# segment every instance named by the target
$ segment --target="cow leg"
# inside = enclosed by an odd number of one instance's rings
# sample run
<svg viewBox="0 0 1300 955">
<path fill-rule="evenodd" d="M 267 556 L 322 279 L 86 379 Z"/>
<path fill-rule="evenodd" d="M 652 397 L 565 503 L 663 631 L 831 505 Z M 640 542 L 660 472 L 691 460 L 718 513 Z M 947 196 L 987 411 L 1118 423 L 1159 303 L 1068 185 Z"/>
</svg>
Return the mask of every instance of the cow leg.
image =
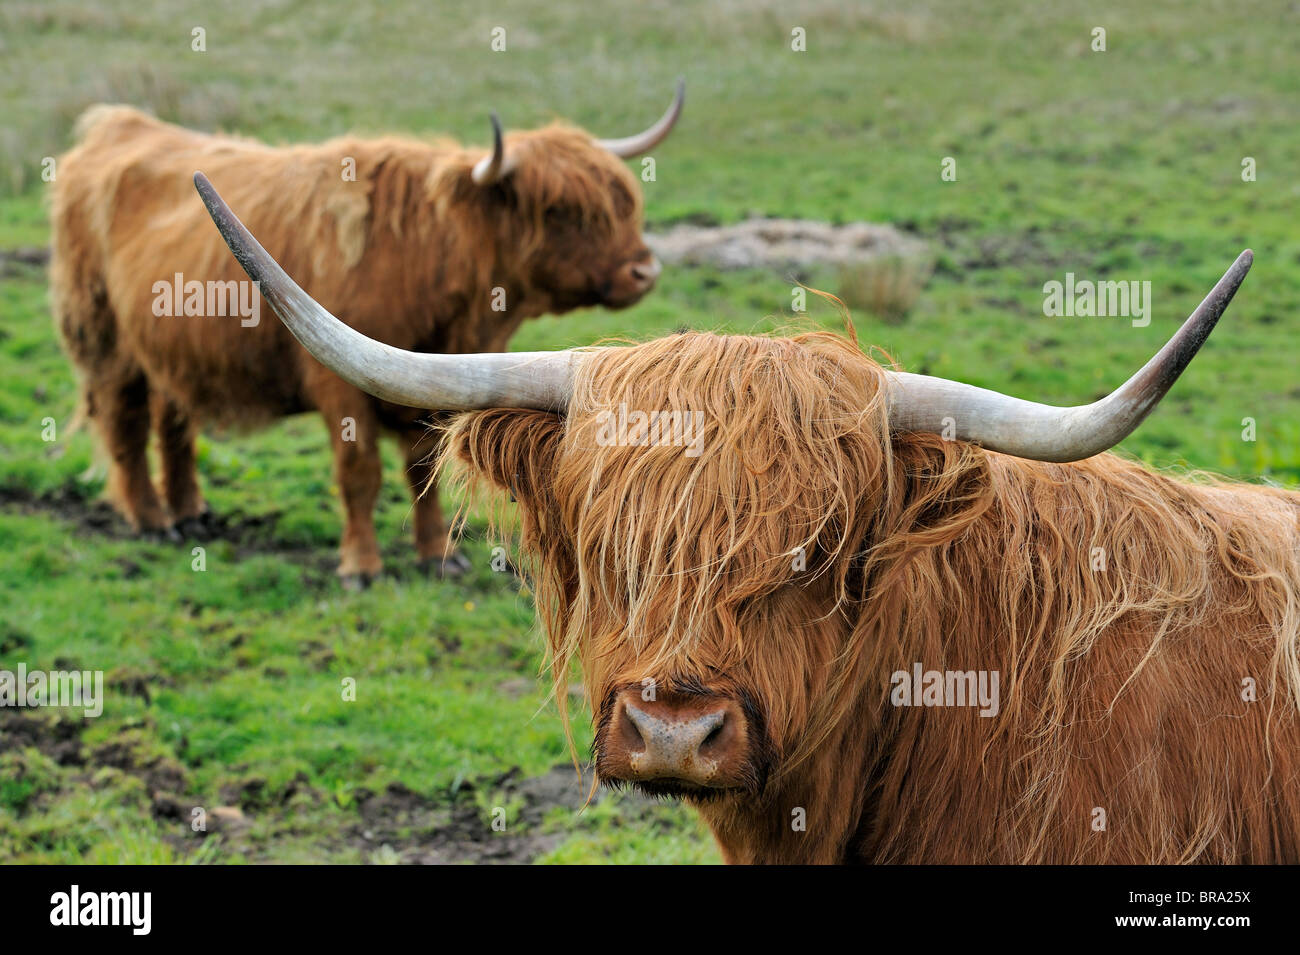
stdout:
<svg viewBox="0 0 1300 955">
<path fill-rule="evenodd" d="M 435 476 L 436 459 L 441 447 L 441 432 L 423 425 L 418 425 L 401 432 L 400 436 L 408 484 L 413 498 L 413 517 L 415 544 L 421 568 L 440 577 L 453 578 L 462 576 L 469 567 L 468 560 L 454 548 L 449 539 L 449 529 L 442 511 Z"/>
<path fill-rule="evenodd" d="M 162 471 L 162 487 L 167 506 L 176 529 L 183 534 L 202 529 L 202 518 L 208 511 L 199 487 L 195 459 L 196 430 L 189 416 L 171 400 L 155 395 L 153 402 L 153 424 L 158 436 Z"/>
<path fill-rule="evenodd" d="M 150 478 L 147 452 L 150 433 L 150 408 L 148 384 L 144 374 L 138 374 L 123 382 L 91 384 L 89 388 L 94 420 L 111 458 L 108 488 L 109 498 L 138 533 L 164 532 L 170 523 Z"/>
<path fill-rule="evenodd" d="M 380 573 L 381 563 L 373 521 L 373 512 L 382 484 L 381 463 L 378 444 L 379 426 L 374 404 L 359 391 L 349 388 L 347 397 L 330 410 L 322 410 L 334 451 L 336 475 L 344 508 L 344 529 L 340 549 L 340 562 L 337 572 L 345 588 L 351 590 L 363 589 Z"/>
</svg>

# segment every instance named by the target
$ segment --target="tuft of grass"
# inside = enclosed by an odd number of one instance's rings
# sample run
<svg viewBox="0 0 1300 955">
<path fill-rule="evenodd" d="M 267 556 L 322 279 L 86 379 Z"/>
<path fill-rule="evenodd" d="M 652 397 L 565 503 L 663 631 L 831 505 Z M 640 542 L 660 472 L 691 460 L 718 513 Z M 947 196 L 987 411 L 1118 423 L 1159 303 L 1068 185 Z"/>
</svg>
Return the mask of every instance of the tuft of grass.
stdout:
<svg viewBox="0 0 1300 955">
<path fill-rule="evenodd" d="M 884 256 L 879 258 L 839 266 L 836 285 L 838 297 L 851 309 L 863 311 L 888 324 L 901 324 L 915 306 L 932 272 L 932 265 L 928 260 L 915 256 Z"/>
<path fill-rule="evenodd" d="M 27 810 L 34 797 L 46 792 L 57 791 L 59 783 L 58 767 L 52 760 L 34 748 L 29 747 L 0 753 L 0 807 L 16 813 L 22 813 Z"/>
</svg>

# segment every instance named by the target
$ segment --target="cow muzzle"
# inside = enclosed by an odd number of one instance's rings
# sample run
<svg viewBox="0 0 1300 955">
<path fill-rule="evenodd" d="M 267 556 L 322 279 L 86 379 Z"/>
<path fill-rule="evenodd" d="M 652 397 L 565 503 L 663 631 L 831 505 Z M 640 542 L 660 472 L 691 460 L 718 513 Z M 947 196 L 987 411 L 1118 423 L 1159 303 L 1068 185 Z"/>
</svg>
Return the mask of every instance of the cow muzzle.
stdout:
<svg viewBox="0 0 1300 955">
<path fill-rule="evenodd" d="M 629 783 L 654 794 L 689 796 L 715 794 L 725 790 L 753 790 L 761 784 L 753 766 L 750 722 L 738 701 L 720 696 L 658 692 L 656 699 L 646 700 L 644 691 L 634 688 L 618 692 L 597 741 L 597 773 L 604 781 Z"/>
<path fill-rule="evenodd" d="M 611 307 L 623 307 L 635 303 L 652 289 L 662 271 L 662 265 L 652 254 L 647 257 L 624 263 L 615 273 L 609 283 L 604 304 Z"/>
</svg>

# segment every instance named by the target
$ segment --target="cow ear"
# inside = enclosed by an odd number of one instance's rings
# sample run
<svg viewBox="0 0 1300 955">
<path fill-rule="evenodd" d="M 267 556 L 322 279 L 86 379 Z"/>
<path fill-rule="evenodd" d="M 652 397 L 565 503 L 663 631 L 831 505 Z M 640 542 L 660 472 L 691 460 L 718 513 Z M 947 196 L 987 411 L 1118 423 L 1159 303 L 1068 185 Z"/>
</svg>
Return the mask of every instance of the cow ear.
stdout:
<svg viewBox="0 0 1300 955">
<path fill-rule="evenodd" d="M 486 481 L 528 506 L 535 507 L 548 496 L 558 450 L 564 427 L 563 419 L 554 413 L 516 409 L 495 409 L 460 416 L 448 435 L 448 452 L 453 453 L 474 479 Z"/>
</svg>

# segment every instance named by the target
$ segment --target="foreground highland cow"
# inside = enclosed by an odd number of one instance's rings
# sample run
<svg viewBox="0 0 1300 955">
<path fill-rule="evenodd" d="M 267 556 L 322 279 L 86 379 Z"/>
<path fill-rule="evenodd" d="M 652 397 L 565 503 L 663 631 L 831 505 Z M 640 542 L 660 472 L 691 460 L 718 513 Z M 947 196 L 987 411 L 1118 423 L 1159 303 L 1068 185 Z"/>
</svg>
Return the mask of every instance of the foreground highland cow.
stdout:
<svg viewBox="0 0 1300 955">
<path fill-rule="evenodd" d="M 1300 495 L 1267 487 L 1175 480 L 1103 451 L 1135 428 L 1190 362 L 1251 265 L 1246 251 L 1168 344 L 1119 391 L 1085 408 L 1049 408 L 947 380 L 892 372 L 864 357 L 853 343 L 825 333 L 786 339 L 686 334 L 633 347 L 531 355 L 431 356 L 380 350 L 313 303 L 257 245 L 206 183 L 199 182 L 214 219 L 282 319 L 322 362 L 389 401 L 479 411 L 455 419 L 445 454 L 518 500 L 561 707 L 570 662 L 577 660 L 597 723 L 595 762 L 602 781 L 680 797 L 699 808 L 730 862 L 1230 863 L 1300 861 Z M 610 435 L 611 412 L 625 408 L 691 414 L 691 429 L 661 426 L 654 445 L 643 431 Z M 917 678 L 917 670 L 973 674 L 963 695 Z"/>
<path fill-rule="evenodd" d="M 579 129 L 557 125 L 504 138 L 497 123 L 492 153 L 395 137 L 367 140 L 346 137 L 318 145 L 271 148 L 251 141 L 186 131 L 126 107 L 94 107 L 78 123 L 79 145 L 60 159 L 53 194 L 52 289 L 57 326 L 82 377 L 83 403 L 111 455 L 110 496 L 135 528 L 148 531 L 182 528 L 206 512 L 195 473 L 194 432 L 201 423 L 247 427 L 306 410 L 320 411 L 330 432 L 346 519 L 339 572 L 352 585 L 362 585 L 381 570 L 372 516 L 381 481 L 378 442 L 381 432 L 395 433 L 401 445 L 414 502 L 414 536 L 419 557 L 444 573 L 464 570 L 463 560 L 451 552 L 436 489 L 428 489 L 436 447 L 427 412 L 373 399 L 311 359 L 277 321 L 260 322 L 260 299 L 211 229 L 189 182 L 195 165 L 206 167 L 271 248 L 331 310 L 369 337 L 409 351 L 468 352 L 501 351 L 523 319 L 589 306 L 625 307 L 653 287 L 660 268 L 641 238 L 642 204 L 637 182 L 620 160 L 651 149 L 669 133 L 682 109 L 681 84 L 674 102 L 660 122 L 638 136 L 600 142 Z M 162 498 L 150 478 L 147 455 L 151 421 L 160 441 Z"/>
</svg>

